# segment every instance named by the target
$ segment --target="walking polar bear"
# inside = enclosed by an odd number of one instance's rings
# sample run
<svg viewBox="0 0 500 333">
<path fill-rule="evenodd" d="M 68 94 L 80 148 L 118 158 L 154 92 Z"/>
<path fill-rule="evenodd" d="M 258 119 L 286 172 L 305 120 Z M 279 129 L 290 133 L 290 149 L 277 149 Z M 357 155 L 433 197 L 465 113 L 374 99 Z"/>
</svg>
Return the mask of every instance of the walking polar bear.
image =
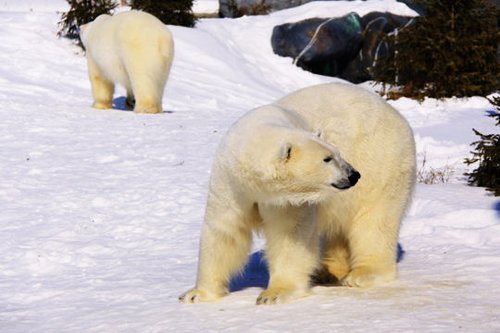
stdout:
<svg viewBox="0 0 500 333">
<path fill-rule="evenodd" d="M 81 39 L 86 51 L 88 70 L 94 100 L 93 107 L 99 109 L 111 109 L 114 90 L 114 84 L 118 83 L 125 87 L 127 94 L 126 102 L 130 107 L 135 104 L 134 111 L 138 113 L 162 113 L 162 100 L 164 89 L 170 70 L 174 54 L 174 47 L 172 35 L 164 24 L 153 15 L 143 12 L 133 10 L 126 12 L 122 12 L 112 16 L 104 14 L 99 16 L 92 22 L 81 26 Z"/>
<path fill-rule="evenodd" d="M 368 287 L 395 279 L 398 231 L 401 221 L 409 202 L 415 179 L 415 146 L 412 131 L 404 118 L 381 98 L 361 88 L 345 84 L 324 84 L 299 90 L 270 105 L 260 107 L 249 112 L 233 125 L 223 140 L 216 154 L 211 175 L 205 219 L 202 230 L 196 286 L 179 297 L 182 302 L 191 303 L 214 300 L 228 293 L 228 281 L 243 268 L 251 245 L 252 230 L 262 230 L 266 238 L 265 252 L 269 267 L 270 277 L 268 288 L 261 293 L 257 300 L 258 304 L 281 303 L 308 294 L 311 276 L 316 271 L 326 272 L 344 285 L 354 287 Z"/>
</svg>

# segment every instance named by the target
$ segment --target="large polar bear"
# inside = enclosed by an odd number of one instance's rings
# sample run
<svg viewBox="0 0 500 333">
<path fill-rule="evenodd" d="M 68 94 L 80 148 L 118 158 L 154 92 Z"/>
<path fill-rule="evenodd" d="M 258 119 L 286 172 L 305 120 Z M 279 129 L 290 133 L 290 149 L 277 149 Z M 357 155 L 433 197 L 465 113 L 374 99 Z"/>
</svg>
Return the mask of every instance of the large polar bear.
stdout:
<svg viewBox="0 0 500 333">
<path fill-rule="evenodd" d="M 233 125 L 219 147 L 212 170 L 204 225 L 202 230 L 196 287 L 181 296 L 179 300 L 189 303 L 214 300 L 228 293 L 228 280 L 242 269 L 251 246 L 252 230 L 261 229 L 266 237 L 265 251 L 269 266 L 270 279 L 268 287 L 257 299 L 258 304 L 281 303 L 304 295 L 309 291 L 311 276 L 315 271 L 325 271 L 346 286 L 367 287 L 395 279 L 398 232 L 403 215 L 409 203 L 415 179 L 415 147 L 412 131 L 403 117 L 377 95 L 355 86 L 344 84 L 324 84 L 299 90 L 272 104 L 252 110 Z"/>
<path fill-rule="evenodd" d="M 119 13 L 114 16 L 104 14 L 99 16 L 92 22 L 81 26 L 81 39 L 86 51 L 88 70 L 94 100 L 93 107 L 99 109 L 108 109 L 112 107 L 112 101 L 115 82 L 123 85 L 127 92 L 127 103 L 130 107 L 135 104 L 134 111 L 138 113 L 162 113 L 162 97 L 167 78 L 169 74 L 174 53 L 174 47 L 172 35 L 164 24 L 154 16 L 144 12 L 133 10 Z"/>
</svg>

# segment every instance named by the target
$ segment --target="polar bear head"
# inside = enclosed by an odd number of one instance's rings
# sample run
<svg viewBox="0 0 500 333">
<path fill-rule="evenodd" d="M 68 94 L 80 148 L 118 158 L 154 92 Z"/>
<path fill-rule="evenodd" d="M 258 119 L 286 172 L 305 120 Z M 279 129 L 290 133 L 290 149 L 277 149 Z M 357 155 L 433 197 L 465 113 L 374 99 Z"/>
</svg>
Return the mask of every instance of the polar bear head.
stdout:
<svg viewBox="0 0 500 333">
<path fill-rule="evenodd" d="M 282 167 L 285 171 L 282 175 L 283 177 L 295 180 L 296 184 L 304 183 L 304 185 L 309 186 L 317 183 L 318 189 L 322 188 L 344 190 L 349 188 L 355 185 L 360 177 L 360 174 L 347 162 L 342 157 L 336 148 L 323 142 L 309 138 L 303 138 L 294 142 L 288 142 L 282 145 L 279 155 L 282 163 Z"/>
<path fill-rule="evenodd" d="M 276 171 L 276 181 L 280 183 L 281 190 L 285 197 L 289 195 L 291 197 L 286 201 L 292 201 L 315 202 L 330 194 L 348 189 L 356 184 L 360 177 L 359 172 L 352 167 L 349 163 L 342 158 L 338 150 L 334 147 L 310 135 L 289 140 L 282 144 L 278 155 Z"/>
<path fill-rule="evenodd" d="M 259 150 L 254 151 L 253 161 L 250 176 L 259 191 L 259 197 L 265 196 L 265 200 L 277 204 L 284 204 L 289 203 L 297 205 L 305 203 L 317 203 L 338 192 L 346 190 L 355 185 L 360 178 L 359 172 L 346 161 L 342 157 L 338 149 L 322 140 L 313 134 L 299 130 L 290 130 L 278 129 L 279 135 L 273 139 L 273 133 L 268 130 L 265 136 L 266 145 L 259 145 Z M 246 165 L 250 164 L 247 159 Z M 256 134 L 255 138 L 260 134 Z"/>
</svg>

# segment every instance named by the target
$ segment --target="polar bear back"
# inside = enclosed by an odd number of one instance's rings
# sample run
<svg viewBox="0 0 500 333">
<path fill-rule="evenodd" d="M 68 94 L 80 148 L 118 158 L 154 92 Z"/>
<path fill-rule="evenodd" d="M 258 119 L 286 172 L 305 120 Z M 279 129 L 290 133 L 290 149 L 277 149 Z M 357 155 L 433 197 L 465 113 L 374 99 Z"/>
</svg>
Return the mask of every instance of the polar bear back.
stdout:
<svg viewBox="0 0 500 333">
<path fill-rule="evenodd" d="M 288 110 L 292 110 L 302 117 L 314 130 L 319 131 L 323 128 L 335 125 L 335 131 L 343 130 L 344 133 L 370 133 L 375 130 L 385 121 L 391 118 L 391 123 L 396 122 L 405 127 L 409 128 L 406 122 L 397 111 L 375 94 L 368 91 L 352 85 L 341 83 L 328 83 L 299 90 L 277 101 L 276 104 Z"/>
</svg>

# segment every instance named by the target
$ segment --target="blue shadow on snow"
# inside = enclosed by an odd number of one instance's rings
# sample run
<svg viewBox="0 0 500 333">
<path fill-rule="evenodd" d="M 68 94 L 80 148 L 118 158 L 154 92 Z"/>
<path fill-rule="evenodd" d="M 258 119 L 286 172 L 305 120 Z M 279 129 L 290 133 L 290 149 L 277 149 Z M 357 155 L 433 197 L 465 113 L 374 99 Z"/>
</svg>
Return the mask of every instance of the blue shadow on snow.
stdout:
<svg viewBox="0 0 500 333">
<path fill-rule="evenodd" d="M 127 105 L 125 96 L 122 96 L 115 98 L 112 103 L 112 107 L 114 110 L 127 111 L 134 111 L 132 110 L 134 109 Z M 173 111 L 167 110 L 163 110 L 162 114 L 163 113 L 168 113 L 170 114 L 175 112 Z"/>
<path fill-rule="evenodd" d="M 249 257 L 248 262 L 243 271 L 239 274 L 231 279 L 229 286 L 230 292 L 239 291 L 248 288 L 252 287 L 267 288 L 268 283 L 269 279 L 269 271 L 267 263 L 264 257 L 264 253 L 263 250 L 252 253 Z"/>
<path fill-rule="evenodd" d="M 256 287 L 265 289 L 267 287 L 269 279 L 269 271 L 263 250 L 261 250 L 251 254 L 247 264 L 242 272 L 231 279 L 229 286 L 230 292 L 239 291 L 247 288 Z M 405 252 L 400 243 L 398 243 L 397 250 L 397 263 L 401 262 L 404 258 Z M 498 207 L 500 210 L 500 203 L 499 201 L 497 209 Z"/>
<path fill-rule="evenodd" d="M 126 111 L 131 111 L 131 108 L 127 106 L 126 99 L 125 95 L 114 99 L 113 100 L 112 105 L 113 109 L 117 110 Z"/>
</svg>

